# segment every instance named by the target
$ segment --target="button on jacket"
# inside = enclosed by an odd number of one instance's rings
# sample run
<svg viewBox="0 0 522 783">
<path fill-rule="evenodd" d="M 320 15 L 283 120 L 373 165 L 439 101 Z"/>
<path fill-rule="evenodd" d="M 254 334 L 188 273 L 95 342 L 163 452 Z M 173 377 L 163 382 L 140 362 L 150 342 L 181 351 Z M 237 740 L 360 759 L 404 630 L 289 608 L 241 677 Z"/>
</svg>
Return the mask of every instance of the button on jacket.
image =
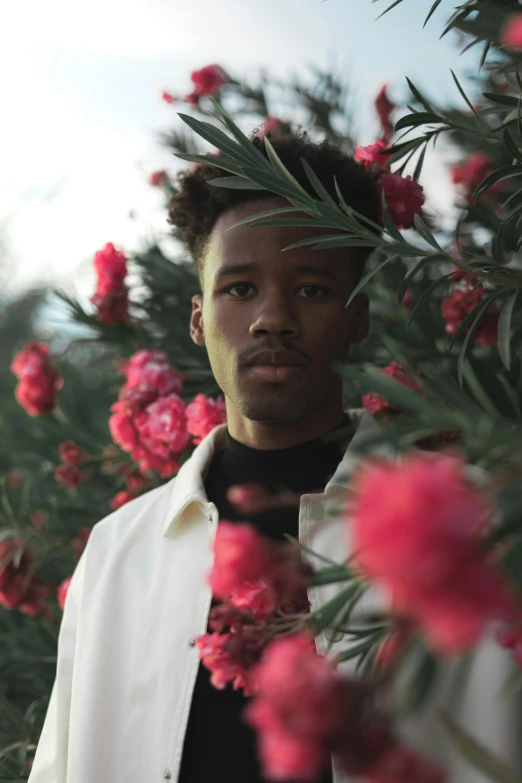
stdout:
<svg viewBox="0 0 522 783">
<path fill-rule="evenodd" d="M 212 565 L 212 547 L 220 512 L 207 498 L 203 487 L 206 470 L 226 431 L 226 424 L 214 429 L 201 443 L 172 480 L 129 503 L 95 525 L 71 580 L 60 628 L 55 682 L 28 783 L 174 783 L 178 779 L 184 738 L 199 661 L 193 638 L 206 631 L 212 595 L 205 579 Z M 483 644 L 475 657 L 463 711 L 454 716 L 480 740 L 514 766 L 520 725 L 512 703 L 499 700 L 498 691 L 511 670 L 509 655 L 490 641 Z M 325 519 L 338 503 L 358 462 L 357 444 L 377 425 L 365 411 L 349 411 L 357 430 L 324 493 L 302 495 L 299 512 L 299 538 L 302 543 L 334 561 L 343 561 L 350 551 L 348 518 Z M 401 726 L 407 742 L 449 766 L 451 783 L 483 783 L 483 778 L 460 760 L 450 748 L 432 708 Z M 313 611 L 341 589 L 337 584 L 308 590 Z M 373 588 L 361 602 L 360 612 L 385 606 L 385 597 Z M 332 653 L 347 646 L 346 640 L 329 642 L 323 633 L 316 640 L 320 652 L 330 643 Z M 333 758 L 334 783 L 346 783 L 351 780 L 343 775 Z M 451 680 L 440 685 L 439 704 L 451 693 Z M 351 661 L 341 664 L 342 670 L 351 671 Z"/>
</svg>

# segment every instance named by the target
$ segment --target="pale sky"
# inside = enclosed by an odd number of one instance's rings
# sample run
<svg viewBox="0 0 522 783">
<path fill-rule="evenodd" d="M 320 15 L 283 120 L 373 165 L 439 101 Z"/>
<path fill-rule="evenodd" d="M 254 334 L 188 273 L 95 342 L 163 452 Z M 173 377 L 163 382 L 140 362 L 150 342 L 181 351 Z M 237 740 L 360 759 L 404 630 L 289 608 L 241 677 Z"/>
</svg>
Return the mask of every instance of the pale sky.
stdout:
<svg viewBox="0 0 522 783">
<path fill-rule="evenodd" d="M 159 133 L 180 122 L 175 111 L 191 112 L 187 106 L 170 107 L 160 100 L 163 88 L 182 95 L 190 91 L 190 71 L 216 61 L 232 74 L 254 80 L 260 66 L 279 78 L 307 73 L 307 63 L 333 68 L 358 89 L 360 114 L 357 118 L 361 143 L 372 143 L 377 129 L 371 109 L 373 97 L 384 82 L 396 99 L 406 94 L 406 75 L 438 101 L 461 102 L 448 69 L 453 68 L 461 78 L 477 64 L 474 52 L 459 58 L 454 37 L 439 38 L 442 23 L 454 4 L 446 1 L 423 31 L 422 22 L 433 0 L 407 0 L 380 20 L 374 21 L 392 0 L 189 0 L 88 0 L 22 0 L 18 3 L 4 3 L 0 15 L 0 71 L 2 75 L 2 120 L 0 128 L 0 280 L 12 295 L 39 281 L 51 281 L 72 292 L 89 292 L 93 282 L 91 260 L 95 251 L 109 241 L 128 251 L 138 248 L 150 235 L 165 232 L 166 219 L 160 192 L 148 186 L 148 173 L 160 167 L 172 171 L 182 164 L 157 143 Z M 453 193 L 443 161 L 430 160 L 423 180 L 433 208 L 440 212 L 451 208 Z"/>
</svg>

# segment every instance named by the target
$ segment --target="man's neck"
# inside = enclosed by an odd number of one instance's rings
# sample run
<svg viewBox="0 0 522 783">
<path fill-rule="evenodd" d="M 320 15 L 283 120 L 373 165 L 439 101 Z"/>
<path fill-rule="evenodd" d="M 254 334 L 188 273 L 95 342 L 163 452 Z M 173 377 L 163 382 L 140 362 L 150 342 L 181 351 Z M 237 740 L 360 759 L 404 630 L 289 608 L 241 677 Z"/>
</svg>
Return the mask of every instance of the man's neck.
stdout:
<svg viewBox="0 0 522 783">
<path fill-rule="evenodd" d="M 267 450 L 282 449 L 310 441 L 321 436 L 335 428 L 343 419 L 344 413 L 341 402 L 336 406 L 331 406 L 309 414 L 305 418 L 296 420 L 268 422 L 251 420 L 241 415 L 227 400 L 227 421 L 229 434 L 239 442 L 249 447 L 261 450 Z"/>
</svg>

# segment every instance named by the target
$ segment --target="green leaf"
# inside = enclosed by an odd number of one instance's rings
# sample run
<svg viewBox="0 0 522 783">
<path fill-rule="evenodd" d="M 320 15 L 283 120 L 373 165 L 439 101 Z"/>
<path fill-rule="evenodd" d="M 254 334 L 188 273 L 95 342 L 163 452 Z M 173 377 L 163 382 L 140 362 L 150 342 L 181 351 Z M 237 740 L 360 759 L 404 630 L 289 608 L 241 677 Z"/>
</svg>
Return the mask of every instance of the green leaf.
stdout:
<svg viewBox="0 0 522 783">
<path fill-rule="evenodd" d="M 197 135 L 209 142 L 226 154 L 231 155 L 233 159 L 238 159 L 248 163 L 250 159 L 233 140 L 229 137 L 221 130 L 210 123 L 204 122 L 184 113 L 178 113 L 178 115 L 184 123 L 188 125 Z"/>
<path fill-rule="evenodd" d="M 335 202 L 312 169 L 308 162 L 303 158 L 301 158 L 302 165 L 309 180 L 319 197 L 323 202 L 332 206 L 337 209 L 338 207 Z"/>
<path fill-rule="evenodd" d="M 337 664 L 354 658 L 371 649 L 379 640 L 383 635 L 381 631 L 371 634 L 365 639 L 344 652 L 339 654 L 336 658 Z"/>
<path fill-rule="evenodd" d="M 512 165 L 499 168 L 486 177 L 473 193 L 473 197 L 477 198 L 485 192 L 489 187 L 497 182 L 516 176 L 522 175 L 522 167 Z"/>
<path fill-rule="evenodd" d="M 389 235 L 394 239 L 399 242 L 403 242 L 404 241 L 403 237 L 398 229 L 389 212 L 386 201 L 384 187 L 381 194 L 382 212 L 382 218 L 384 227 Z"/>
<path fill-rule="evenodd" d="M 418 102 L 425 108 L 428 113 L 435 113 L 433 108 L 426 98 L 422 94 L 411 81 L 407 76 L 406 78 L 407 82 L 410 90 Z"/>
<path fill-rule="evenodd" d="M 522 153 L 514 142 L 512 138 L 508 128 L 505 128 L 503 135 L 503 139 L 504 145 L 511 156 L 517 160 L 518 162 L 522 162 Z"/>
<path fill-rule="evenodd" d="M 462 729 L 446 711 L 439 711 L 439 718 L 446 731 L 457 748 L 470 764 L 497 783 L 522 783 L 522 778 L 491 752 Z"/>
<path fill-rule="evenodd" d="M 375 243 L 360 237 L 349 235 L 319 235 L 315 237 L 311 237 L 291 244 L 283 248 L 282 251 L 296 249 L 302 247 L 311 246 L 324 248 L 333 247 L 350 247 L 373 246 Z M 264 223 L 260 223 L 259 225 L 264 225 Z"/>
<path fill-rule="evenodd" d="M 236 139 L 244 155 L 252 164 L 265 168 L 269 167 L 268 161 L 233 121 L 230 116 L 217 100 L 214 96 L 210 96 L 210 101 L 220 116 L 222 120 Z"/>
<path fill-rule="evenodd" d="M 197 162 L 206 165 L 211 165 L 225 170 L 237 175 L 241 175 L 243 172 L 243 167 L 241 163 L 224 158 L 219 158 L 216 156 L 194 154 L 174 153 L 176 157 L 189 162 Z"/>
<path fill-rule="evenodd" d="M 426 144 L 420 155 L 417 161 L 413 175 L 413 180 L 418 181 L 421 174 L 424 161 L 427 149 L 427 145 Z"/>
<path fill-rule="evenodd" d="M 415 227 L 424 240 L 435 249 L 443 254 L 444 252 L 440 246 L 435 239 L 432 233 L 427 225 L 423 220 L 419 214 L 414 214 L 414 223 Z"/>
<path fill-rule="evenodd" d="M 346 309 L 354 299 L 369 281 L 372 277 L 384 268 L 389 263 L 398 259 L 398 255 L 392 255 L 387 258 L 379 265 L 374 268 L 364 275 L 352 292 L 345 306 Z"/>
<path fill-rule="evenodd" d="M 425 258 L 421 258 L 407 274 L 406 274 L 401 283 L 397 293 L 397 302 L 402 303 L 406 291 L 414 278 L 428 260 Z"/>
<path fill-rule="evenodd" d="M 257 220 L 263 218 L 281 214 L 301 212 L 303 210 L 299 207 L 280 207 L 282 208 L 266 210 L 244 218 L 231 226 L 228 230 Z"/>
<path fill-rule="evenodd" d="M 387 9 L 376 18 L 376 21 L 386 14 L 395 7 L 403 1 L 401 0 L 395 0 Z"/>
<path fill-rule="evenodd" d="M 461 95 L 479 123 L 481 122 L 479 117 L 473 105 L 467 96 L 459 81 L 457 77 L 451 68 L 450 71 L 457 87 Z"/>
<path fill-rule="evenodd" d="M 486 92 L 482 95 L 492 102 L 509 106 L 518 106 L 519 101 L 517 97 L 501 94 Z"/>
<path fill-rule="evenodd" d="M 337 565 L 323 568 L 307 579 L 307 585 L 312 586 L 325 585 L 345 581 L 353 578 L 348 568 L 344 565 Z"/>
<path fill-rule="evenodd" d="M 251 180 L 263 186 L 272 193 L 279 195 L 297 205 L 302 205 L 303 201 L 309 208 L 314 202 L 307 194 L 303 195 L 302 189 L 296 190 L 293 186 L 292 182 L 285 180 L 280 176 L 270 166 L 268 171 L 263 171 L 252 166 L 248 166 L 244 165 L 242 173 Z"/>
<path fill-rule="evenodd" d="M 207 181 L 208 184 L 229 189 L 248 190 L 259 190 L 267 192 L 265 187 L 244 178 L 231 176 L 233 177 L 224 177 L 212 179 Z"/>
<path fill-rule="evenodd" d="M 395 126 L 395 132 L 403 128 L 416 127 L 428 123 L 443 123 L 446 121 L 431 112 L 416 112 L 399 119 Z"/>
<path fill-rule="evenodd" d="M 319 633 L 326 628 L 332 625 L 335 619 L 356 590 L 359 583 L 354 584 L 352 583 L 323 605 L 317 610 L 308 616 L 315 634 Z"/>
<path fill-rule="evenodd" d="M 267 135 L 264 140 L 268 155 L 275 170 L 294 186 L 295 189 L 303 196 L 305 201 L 310 201 L 312 200 L 308 193 L 304 189 L 293 175 L 292 176 L 280 159 L 273 147 Z"/>
<path fill-rule="evenodd" d="M 439 671 L 439 664 L 430 651 L 421 645 L 421 649 L 417 651 L 417 659 L 411 676 L 407 685 L 401 693 L 398 707 L 401 719 L 410 715 L 420 708 L 433 690 L 437 682 Z"/>
<path fill-rule="evenodd" d="M 458 377 L 460 385 L 462 386 L 464 365 L 467 352 L 471 345 L 475 334 L 481 322 L 484 315 L 493 301 L 501 295 L 505 294 L 505 288 L 490 294 L 479 306 L 477 314 L 464 339 L 458 358 Z M 473 312 L 478 308 L 474 308 Z"/>
<path fill-rule="evenodd" d="M 498 350 L 502 361 L 507 370 L 510 370 L 511 362 L 510 344 L 511 332 L 511 321 L 516 300 L 518 296 L 518 291 L 515 291 L 504 303 L 499 316 L 498 327 Z"/>
<path fill-rule="evenodd" d="M 425 27 L 429 20 L 440 4 L 441 4 L 442 0 L 435 0 L 435 1 L 430 10 L 425 20 L 423 27 Z"/>
<path fill-rule="evenodd" d="M 408 322 L 407 329 L 409 329 L 417 312 L 419 311 L 420 307 L 424 302 L 430 295 L 435 288 L 448 279 L 453 273 L 452 271 L 446 275 L 434 281 L 421 295 L 417 300 L 412 311 Z"/>
</svg>

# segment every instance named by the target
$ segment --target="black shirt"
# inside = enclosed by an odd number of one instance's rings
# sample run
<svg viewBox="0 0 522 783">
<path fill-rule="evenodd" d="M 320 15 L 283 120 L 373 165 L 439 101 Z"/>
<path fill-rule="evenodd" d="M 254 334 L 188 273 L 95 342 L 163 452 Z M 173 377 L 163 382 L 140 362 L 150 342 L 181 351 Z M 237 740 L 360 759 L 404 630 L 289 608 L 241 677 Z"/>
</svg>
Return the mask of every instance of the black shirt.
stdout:
<svg viewBox="0 0 522 783">
<path fill-rule="evenodd" d="M 285 541 L 284 532 L 298 539 L 299 508 L 291 508 L 238 517 L 226 496 L 227 489 L 234 484 L 257 482 L 274 491 L 286 488 L 300 494 L 322 492 L 339 465 L 347 444 L 346 432 L 350 425 L 350 418 L 346 414 L 341 422 L 332 432 L 338 431 L 344 437 L 325 442 L 322 437 L 288 448 L 273 450 L 259 450 L 241 444 L 225 431 L 224 448 L 214 455 L 205 480 L 205 487 L 208 499 L 216 505 L 221 519 L 232 521 L 247 521 L 255 525 L 263 535 L 275 540 Z M 230 684 L 222 690 L 215 689 L 210 682 L 210 672 L 200 663 L 194 690 L 183 750 L 179 779 L 180 783 L 207 783 L 211 780 L 227 783 L 265 783 L 257 757 L 255 731 L 242 721 L 242 713 L 249 701 L 242 690 L 234 690 Z M 321 783 L 329 783 L 332 778 L 330 771 L 321 779 Z"/>
</svg>

